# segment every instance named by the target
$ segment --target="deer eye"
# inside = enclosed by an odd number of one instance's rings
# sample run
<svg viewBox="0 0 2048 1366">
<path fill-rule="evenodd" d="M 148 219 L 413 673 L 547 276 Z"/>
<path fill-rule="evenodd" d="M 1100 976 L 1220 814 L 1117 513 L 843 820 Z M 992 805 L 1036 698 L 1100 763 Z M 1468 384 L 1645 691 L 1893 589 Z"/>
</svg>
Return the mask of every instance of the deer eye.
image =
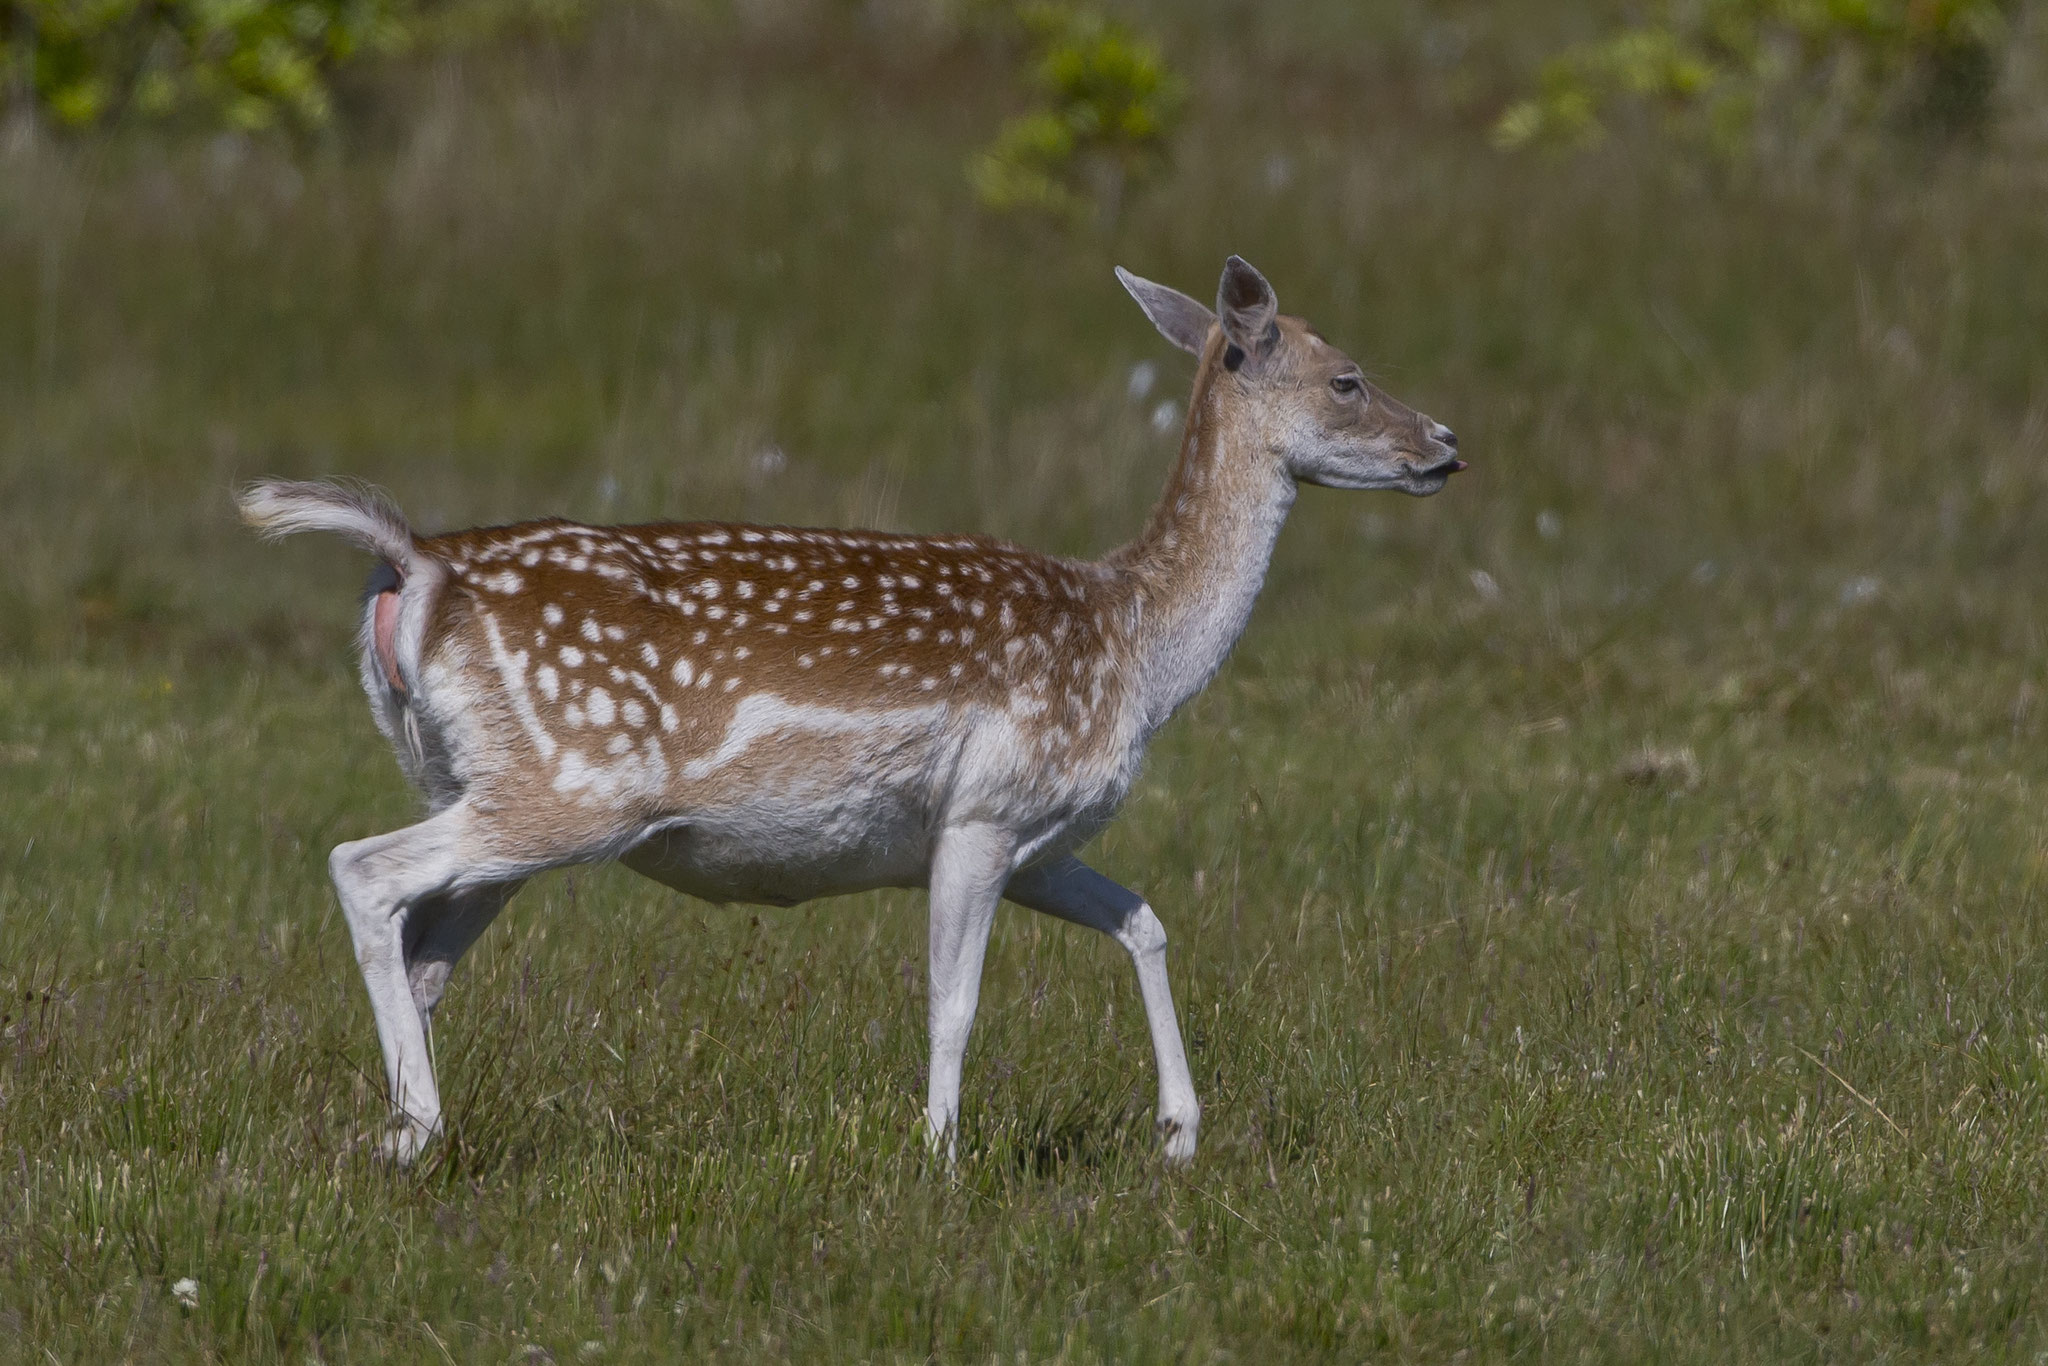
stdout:
<svg viewBox="0 0 2048 1366">
<path fill-rule="evenodd" d="M 1330 380 L 1330 387 L 1334 393 L 1343 398 L 1351 398 L 1360 395 L 1363 391 L 1362 379 L 1355 375 L 1340 375 Z"/>
</svg>

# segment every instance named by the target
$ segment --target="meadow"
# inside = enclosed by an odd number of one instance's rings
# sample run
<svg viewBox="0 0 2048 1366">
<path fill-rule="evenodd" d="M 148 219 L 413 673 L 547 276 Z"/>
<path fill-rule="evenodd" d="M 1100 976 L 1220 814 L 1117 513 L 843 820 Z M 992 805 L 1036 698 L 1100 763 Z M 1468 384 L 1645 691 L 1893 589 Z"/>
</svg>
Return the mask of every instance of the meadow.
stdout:
<svg viewBox="0 0 2048 1366">
<path fill-rule="evenodd" d="M 978 211 L 961 168 L 1020 97 L 1010 53 L 946 4 L 780 0 L 717 11 L 620 3 L 581 26 L 352 75 L 336 133 L 295 143 L 185 133 L 0 138 L 0 1361 L 2033 1361 L 2048 1349 L 2048 693 L 2047 129 L 2042 34 L 2020 44 L 1997 129 L 1975 143 L 1732 168 L 1701 165 L 1634 134 L 1574 158 L 1497 153 L 1486 127 L 1546 49 L 1583 33 L 1593 6 L 1132 4 L 1192 83 L 1172 166 L 1108 227 L 1071 232 Z M 376 1166 L 355 1142 L 384 1112 L 375 1039 L 324 854 L 415 809 L 351 676 L 360 556 L 327 541 L 262 547 L 233 520 L 229 489 L 258 473 L 368 477 L 436 529 L 553 513 L 603 520 L 708 517 L 988 532 L 1079 555 L 1133 535 L 1165 475 L 1192 366 L 1156 336 L 1110 275 L 1113 263 L 1204 296 L 1233 250 L 1392 392 L 1455 427 L 1474 467 L 1437 498 L 1306 493 L 1233 663 L 1161 736 L 1127 811 L 1089 857 L 1159 909 L 1205 1120 L 1197 1162 L 1169 1172 L 1154 1157 L 1151 1057 L 1128 960 L 1107 940 L 1006 907 L 996 923 L 950 1173 L 923 1146 L 923 896 L 886 893 L 787 910 L 703 906 L 615 869 L 555 873 L 525 891 L 457 973 L 435 1027 L 450 1133 L 414 1170 Z"/>
</svg>

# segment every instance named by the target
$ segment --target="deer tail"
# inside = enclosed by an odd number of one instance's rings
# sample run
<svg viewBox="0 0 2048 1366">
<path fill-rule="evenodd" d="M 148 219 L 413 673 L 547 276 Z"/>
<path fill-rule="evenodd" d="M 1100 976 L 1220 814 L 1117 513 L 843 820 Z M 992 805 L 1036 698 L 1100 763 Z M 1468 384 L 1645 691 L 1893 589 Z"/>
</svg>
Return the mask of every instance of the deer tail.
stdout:
<svg viewBox="0 0 2048 1366">
<path fill-rule="evenodd" d="M 243 487 L 235 497 L 243 519 L 268 540 L 308 531 L 334 532 L 385 561 L 404 577 L 412 566 L 416 554 L 415 537 L 407 520 L 389 496 L 373 486 L 335 482 L 262 479 Z"/>
<path fill-rule="evenodd" d="M 418 769 L 423 753 L 416 710 L 421 660 L 431 605 L 446 574 L 442 562 L 419 543 L 408 521 L 388 495 L 372 486 L 356 483 L 262 479 L 239 489 L 235 500 L 244 520 L 268 540 L 308 531 L 330 531 L 378 557 L 366 590 L 361 638 L 363 678 L 382 727 L 413 761 L 407 768 Z"/>
</svg>

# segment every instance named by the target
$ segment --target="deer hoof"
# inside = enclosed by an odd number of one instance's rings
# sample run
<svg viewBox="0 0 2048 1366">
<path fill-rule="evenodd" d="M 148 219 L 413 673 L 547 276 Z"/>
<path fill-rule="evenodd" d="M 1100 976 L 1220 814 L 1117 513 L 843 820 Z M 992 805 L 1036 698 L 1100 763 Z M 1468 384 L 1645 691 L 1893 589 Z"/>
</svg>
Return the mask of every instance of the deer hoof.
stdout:
<svg viewBox="0 0 2048 1366">
<path fill-rule="evenodd" d="M 1189 1165 L 1195 1156 L 1197 1144 L 1197 1121 L 1191 1117 L 1186 1119 L 1161 1115 L 1156 1124 L 1166 1164 L 1177 1167 Z"/>
<path fill-rule="evenodd" d="M 368 1135 L 363 1141 L 374 1160 L 401 1169 L 409 1167 L 434 1137 L 434 1130 L 400 1121 L 380 1136 Z"/>
</svg>

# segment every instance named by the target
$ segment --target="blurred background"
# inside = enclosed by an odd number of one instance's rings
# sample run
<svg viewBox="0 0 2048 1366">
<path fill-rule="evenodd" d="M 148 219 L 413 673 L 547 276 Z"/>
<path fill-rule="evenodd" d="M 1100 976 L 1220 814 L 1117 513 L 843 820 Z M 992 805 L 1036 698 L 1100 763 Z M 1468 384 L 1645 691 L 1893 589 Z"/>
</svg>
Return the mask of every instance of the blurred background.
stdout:
<svg viewBox="0 0 2048 1366">
<path fill-rule="evenodd" d="M 1189 364 L 1154 337 L 1109 274 L 1116 263 L 1208 298 L 1224 254 L 1246 254 L 1295 310 L 1366 362 L 1389 390 L 1458 428 L 1477 470 L 1433 504 L 1311 496 L 1284 544 L 1276 598 L 1359 618 L 1392 604 L 1452 611 L 1492 594 L 1559 612 L 1692 582 L 1714 594 L 1943 596 L 1928 629 L 1959 630 L 2008 610 L 2033 565 L 2044 475 L 2039 313 L 2048 285 L 2041 231 L 2048 130 L 2041 23 L 2021 4 L 1807 7 L 1739 0 L 1701 6 L 1141 3 L 1066 11 L 973 0 L 749 0 L 728 4 L 523 0 L 245 4 L 209 29 L 177 5 L 125 6 L 56 62 L 52 0 L 11 0 L 4 40 L 12 103 L 0 154 L 0 643 L 17 659 L 331 657 L 352 612 L 334 550 L 261 551 L 229 519 L 227 489 L 255 473 L 356 475 L 389 485 L 424 527 L 553 514 L 609 519 L 724 517 L 983 530 L 1071 553 L 1098 551 L 1134 530 L 1175 450 Z"/>
</svg>

